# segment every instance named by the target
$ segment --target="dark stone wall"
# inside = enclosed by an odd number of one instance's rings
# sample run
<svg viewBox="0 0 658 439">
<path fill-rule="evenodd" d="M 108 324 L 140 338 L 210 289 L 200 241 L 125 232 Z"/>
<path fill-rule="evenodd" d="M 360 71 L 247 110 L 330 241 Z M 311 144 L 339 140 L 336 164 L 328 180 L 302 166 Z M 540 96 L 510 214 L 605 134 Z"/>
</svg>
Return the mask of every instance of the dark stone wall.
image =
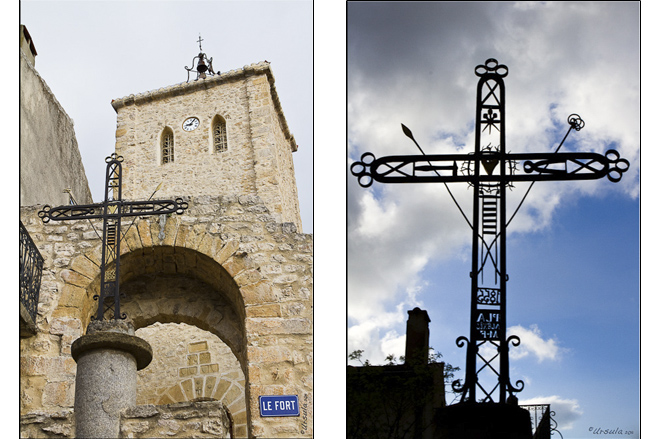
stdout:
<svg viewBox="0 0 658 439">
<path fill-rule="evenodd" d="M 435 416 L 436 432 L 434 439 L 532 439 L 530 415 L 528 411 L 515 405 L 507 404 L 470 404 L 466 403 L 449 406 L 437 410 Z"/>
</svg>

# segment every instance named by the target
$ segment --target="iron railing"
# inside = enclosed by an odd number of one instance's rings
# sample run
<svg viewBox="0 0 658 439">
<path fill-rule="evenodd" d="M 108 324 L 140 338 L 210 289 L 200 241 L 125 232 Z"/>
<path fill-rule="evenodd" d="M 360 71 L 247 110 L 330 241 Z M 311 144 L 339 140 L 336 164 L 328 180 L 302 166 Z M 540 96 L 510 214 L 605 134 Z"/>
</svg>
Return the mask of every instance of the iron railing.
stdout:
<svg viewBox="0 0 658 439">
<path fill-rule="evenodd" d="M 557 422 L 554 420 L 555 412 L 550 410 L 550 404 L 535 404 L 533 405 L 521 405 L 520 407 L 529 411 L 530 415 L 533 434 L 533 439 L 550 439 L 555 431 L 562 439 L 562 434 L 557 429 Z"/>
<path fill-rule="evenodd" d="M 32 324 L 36 323 L 36 318 L 42 272 L 44 260 L 23 224 L 19 220 L 20 224 L 19 272 L 20 274 L 20 302 L 23 306 L 32 320 Z"/>
</svg>

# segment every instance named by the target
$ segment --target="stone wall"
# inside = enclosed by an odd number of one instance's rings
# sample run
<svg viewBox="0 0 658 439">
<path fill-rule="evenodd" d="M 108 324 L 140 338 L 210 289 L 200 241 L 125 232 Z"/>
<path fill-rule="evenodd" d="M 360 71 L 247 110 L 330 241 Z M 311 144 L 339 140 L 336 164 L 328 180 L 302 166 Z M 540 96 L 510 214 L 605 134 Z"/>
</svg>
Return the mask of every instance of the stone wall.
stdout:
<svg viewBox="0 0 658 439">
<path fill-rule="evenodd" d="M 121 426 L 121 438 L 216 438 L 231 438 L 231 419 L 222 403 L 215 401 L 209 402 L 189 402 L 167 405 L 144 405 L 126 410 L 122 413 Z"/>
<path fill-rule="evenodd" d="M 122 302 L 122 308 L 135 323 L 135 329 L 145 328 L 157 332 L 154 323 L 184 323 L 209 332 L 223 341 L 239 364 L 244 377 L 244 401 L 250 437 L 312 437 L 313 348 L 312 341 L 312 236 L 297 233 L 294 224 L 278 222 L 257 196 L 186 197 L 190 207 L 183 215 L 141 217 L 123 223 L 124 239 L 121 244 L 121 285 L 127 296 Z M 22 416 L 52 416 L 73 407 L 76 366 L 70 352 L 72 342 L 84 333 L 98 304 L 93 298 L 99 287 L 101 245 L 96 231 L 102 230 L 100 221 L 53 221 L 44 225 L 36 214 L 43 206 L 21 207 L 21 219 L 45 260 L 36 324 L 37 335 L 20 341 L 20 411 Z M 259 413 L 258 396 L 292 394 L 307 402 L 305 424 L 309 429 L 303 429 L 301 418 L 262 418 Z M 198 354 L 199 366 L 208 365 L 209 374 L 203 375 L 200 369 L 181 378 L 190 379 L 195 397 L 198 379 L 214 374 L 212 364 L 220 364 L 221 351 L 208 338 L 190 341 L 208 341 L 208 351 L 191 352 L 189 341 L 179 358 L 190 362 L 188 355 Z M 221 397 L 227 406 L 237 401 L 229 387 Z M 148 280 L 153 278 L 172 279 L 171 290 Z M 218 397 L 221 383 L 216 380 L 210 397 Z M 237 374 L 233 382 L 238 389 L 242 380 Z M 182 290 L 187 278 L 193 288 Z M 201 353 L 210 352 L 210 358 L 202 358 Z M 238 421 L 240 412 L 233 407 Z"/>
<path fill-rule="evenodd" d="M 231 438 L 231 431 L 233 424 L 230 414 L 222 403 L 217 401 L 195 401 L 164 405 L 140 405 L 123 411 L 121 415 L 120 438 L 162 438 L 166 437 L 177 438 Z M 72 410 L 64 410 L 59 412 L 35 412 L 21 417 L 21 438 L 75 438 L 75 418 Z"/>
<path fill-rule="evenodd" d="M 247 437 L 247 425 L 244 374 L 237 359 L 230 349 L 220 338 L 209 332 L 184 323 L 154 324 L 137 330 L 135 334 L 150 343 L 154 353 L 152 363 L 145 369 L 137 372 L 137 404 L 168 404 L 189 401 L 199 398 L 212 399 L 222 401 L 228 409 L 233 421 L 235 438 Z"/>
<path fill-rule="evenodd" d="M 19 49 L 20 58 L 20 205 L 31 205 L 40 203 L 54 205 L 69 204 L 69 194 L 63 193 L 64 189 L 70 188 L 78 203 L 83 204 L 92 203 L 92 198 L 79 151 L 72 121 L 63 109 L 45 82 L 25 56 Z"/>
<path fill-rule="evenodd" d="M 177 193 L 191 196 L 210 195 L 257 195 L 278 223 L 294 222 L 298 232 L 302 230 L 292 154 L 298 148 L 287 126 L 274 85 L 274 79 L 268 63 L 264 62 L 228 72 L 202 80 L 179 84 L 148 92 L 113 100 L 112 104 L 117 112 L 116 153 L 124 157 L 123 196 L 127 199 L 147 199 L 161 182 L 164 182 L 156 197 L 167 198 Z M 212 143 L 212 122 L 216 115 L 223 117 L 226 122 L 228 150 L 220 153 L 215 152 Z M 171 129 L 174 137 L 174 162 L 162 164 L 161 151 L 161 136 L 166 127 Z M 182 129 L 182 122 L 193 116 L 201 120 L 198 128 L 189 132 Z"/>
</svg>

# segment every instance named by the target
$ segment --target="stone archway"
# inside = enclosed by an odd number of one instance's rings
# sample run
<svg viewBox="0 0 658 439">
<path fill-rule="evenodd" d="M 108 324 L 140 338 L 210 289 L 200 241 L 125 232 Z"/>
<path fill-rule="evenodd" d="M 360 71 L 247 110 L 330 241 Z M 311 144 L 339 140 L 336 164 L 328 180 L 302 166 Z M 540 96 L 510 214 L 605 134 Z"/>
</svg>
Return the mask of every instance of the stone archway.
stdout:
<svg viewBox="0 0 658 439">
<path fill-rule="evenodd" d="M 199 400 L 217 400 L 222 402 L 231 416 L 234 437 L 247 437 L 247 423 L 245 389 L 245 378 L 240 365 L 230 348 L 215 335 L 209 332 L 185 323 L 157 323 L 138 329 L 136 335 L 148 341 L 153 349 L 153 361 L 148 367 L 138 372 L 137 383 L 137 405 L 150 404 L 160 405 Z"/>
<path fill-rule="evenodd" d="M 246 372 L 246 339 L 244 319 L 245 311 L 241 294 L 234 280 L 223 267 L 208 257 L 194 250 L 183 248 L 162 246 L 149 248 L 148 253 L 136 251 L 123 255 L 121 259 L 121 268 L 120 289 L 125 296 L 122 300 L 122 311 L 129 315 L 137 329 L 147 326 L 155 322 L 166 323 L 187 323 L 208 331 L 216 335 L 229 346 Z"/>
<path fill-rule="evenodd" d="M 239 361 L 244 373 L 248 434 L 257 437 L 282 437 L 312 436 L 312 390 L 312 307 L 312 235 L 297 234 L 292 225 L 276 223 L 256 197 L 197 197 L 190 199 L 190 210 L 184 215 L 139 218 L 122 228 L 120 282 L 123 290 L 133 288 L 139 295 L 138 308 L 131 310 L 130 295 L 122 300 L 122 309 L 137 319 L 138 327 L 146 327 L 160 321 L 187 323 L 212 333 L 224 340 Z M 102 229 L 99 221 L 71 221 L 43 224 L 37 214 L 41 206 L 21 209 L 21 218 L 45 260 L 35 337 L 21 341 L 21 413 L 58 413 L 62 410 L 72 410 L 76 364 L 70 353 L 71 343 L 85 332 L 99 304 L 93 297 L 99 290 L 101 247 L 97 231 Z M 211 304 L 205 309 L 194 304 L 151 298 L 138 285 L 154 275 L 187 278 L 205 285 L 194 291 L 212 291 Z M 282 395 L 299 395 L 300 403 L 308 401 L 303 418 L 274 419 L 259 416 L 259 395 Z"/>
<path fill-rule="evenodd" d="M 122 273 L 119 285 L 123 294 L 121 310 L 131 318 L 138 333 L 153 334 L 155 367 L 152 374 L 148 368 L 140 372 L 143 377 L 150 376 L 151 385 L 148 390 L 138 388 L 138 397 L 142 402 L 159 405 L 202 399 L 215 399 L 221 401 L 231 413 L 235 437 L 247 437 L 246 382 L 247 369 L 244 306 L 238 287 L 225 269 L 207 256 L 187 248 L 161 246 L 124 254 L 121 260 Z M 156 355 L 164 351 L 159 348 L 162 337 L 175 344 L 173 355 L 162 363 Z M 153 331 L 157 324 L 185 325 L 187 336 L 171 332 L 168 327 L 158 326 L 159 331 Z M 231 370 L 220 369 L 219 356 L 232 358 Z M 150 397 L 139 395 L 142 390 L 149 393 Z M 155 376 L 159 372 L 165 376 Z"/>
</svg>

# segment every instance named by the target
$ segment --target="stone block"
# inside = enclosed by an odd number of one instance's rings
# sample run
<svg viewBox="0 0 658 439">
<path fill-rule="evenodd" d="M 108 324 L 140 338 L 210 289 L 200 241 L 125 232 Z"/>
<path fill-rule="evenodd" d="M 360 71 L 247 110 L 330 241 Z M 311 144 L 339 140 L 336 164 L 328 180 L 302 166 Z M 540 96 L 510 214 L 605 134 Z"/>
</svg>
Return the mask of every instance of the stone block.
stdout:
<svg viewBox="0 0 658 439">
<path fill-rule="evenodd" d="M 151 247 L 153 246 L 153 243 L 151 235 L 151 229 L 150 224 L 148 220 L 141 220 L 141 219 L 136 222 L 137 229 L 141 243 L 144 248 Z"/>
<path fill-rule="evenodd" d="M 199 364 L 206 364 L 211 362 L 211 356 L 209 352 L 204 352 L 199 354 Z"/>
<path fill-rule="evenodd" d="M 236 277 L 237 274 L 251 266 L 247 258 L 243 254 L 239 255 L 235 254 L 230 257 L 224 262 L 221 264 L 224 268 L 232 277 Z"/>
<path fill-rule="evenodd" d="M 267 303 L 276 302 L 277 298 L 271 284 L 266 281 L 261 281 L 259 282 L 245 285 L 240 288 L 244 299 L 245 305 L 257 305 Z"/>
<path fill-rule="evenodd" d="M 74 403 L 74 388 L 71 381 L 64 381 L 60 382 L 50 382 L 45 385 L 43 392 L 43 403 L 45 407 L 49 406 L 68 407 L 73 407 Z"/>
<path fill-rule="evenodd" d="M 206 397 L 211 397 L 212 394 L 217 380 L 217 376 L 207 376 L 206 378 L 205 376 L 204 387 L 203 396 Z"/>
<path fill-rule="evenodd" d="M 311 323 L 309 319 L 303 318 L 247 318 L 245 326 L 250 333 L 260 335 L 283 334 L 311 334 Z"/>
<path fill-rule="evenodd" d="M 203 395 L 204 387 L 204 381 L 203 377 L 195 377 L 194 380 L 194 398 L 199 398 L 205 396 Z"/>
<path fill-rule="evenodd" d="M 217 364 L 206 364 L 200 366 L 200 373 L 205 374 L 215 373 L 219 371 L 219 365 Z"/>
<path fill-rule="evenodd" d="M 279 363 L 288 361 L 292 361 L 292 356 L 291 351 L 288 347 L 282 346 L 256 347 L 249 346 L 248 349 L 248 357 L 250 364 L 266 364 Z"/>
<path fill-rule="evenodd" d="M 86 289 L 67 283 L 62 288 L 62 292 L 61 296 L 59 300 L 59 306 L 70 307 L 79 307 L 80 305 L 86 297 Z"/>
<path fill-rule="evenodd" d="M 172 216 L 167 218 L 166 224 L 164 230 L 164 234 L 165 236 L 162 244 L 168 246 L 173 246 L 175 242 L 177 236 L 179 225 L 179 220 Z"/>
<path fill-rule="evenodd" d="M 184 381 L 180 383 L 180 385 L 187 397 L 187 400 L 191 400 L 195 398 L 193 381 L 192 379 L 188 379 Z"/>
<path fill-rule="evenodd" d="M 219 400 L 222 400 L 226 392 L 229 388 L 231 385 L 231 381 L 221 380 L 218 384 L 212 396 L 212 398 Z"/>
<path fill-rule="evenodd" d="M 191 367 L 180 368 L 179 371 L 179 376 L 182 377 L 186 377 L 190 376 L 195 375 L 198 373 L 198 367 L 196 366 Z"/>
<path fill-rule="evenodd" d="M 206 341 L 201 341 L 199 342 L 190 343 L 189 346 L 189 352 L 193 353 L 196 352 L 200 352 L 207 351 L 208 349 L 208 345 Z"/>
<path fill-rule="evenodd" d="M 237 240 L 232 240 L 225 243 L 223 247 L 216 252 L 213 257 L 219 264 L 223 264 L 226 260 L 238 250 L 240 244 Z"/>
<path fill-rule="evenodd" d="M 241 272 L 234 277 L 235 282 L 241 287 L 253 284 L 263 279 L 263 275 L 256 269 L 248 269 Z"/>
<path fill-rule="evenodd" d="M 175 245 L 178 247 L 186 247 L 186 242 L 187 238 L 190 233 L 190 226 L 185 225 L 181 225 L 178 227 L 178 231 L 175 240 Z"/>
<path fill-rule="evenodd" d="M 72 318 L 54 318 L 51 322 L 49 333 L 59 335 L 78 336 L 82 335 L 82 328 L 80 320 Z"/>
<path fill-rule="evenodd" d="M 126 234 L 124 240 L 124 241 L 131 252 L 142 248 L 142 245 L 138 231 L 134 224 L 131 226 L 129 225 L 133 223 L 131 219 L 128 223 L 129 229 Z"/>
<path fill-rule="evenodd" d="M 70 284 L 85 288 L 89 285 L 91 279 L 78 273 L 78 272 L 66 269 L 65 269 L 60 272 L 62 280 L 68 284 Z"/>
<path fill-rule="evenodd" d="M 181 387 L 177 385 L 172 389 L 171 389 L 167 392 L 169 396 L 173 401 L 178 402 L 186 400 L 186 398 Z"/>
<path fill-rule="evenodd" d="M 71 264 L 71 269 L 90 279 L 93 279 L 100 275 L 100 267 L 85 256 L 81 255 L 75 258 L 74 258 Z"/>
<path fill-rule="evenodd" d="M 241 411 L 243 412 L 239 412 L 233 415 L 234 424 L 246 424 L 247 422 L 247 414 L 246 410 Z M 244 400 L 243 403 L 244 405 Z"/>
<path fill-rule="evenodd" d="M 276 304 L 272 304 L 251 306 L 247 306 L 246 311 L 247 317 L 282 317 L 281 309 L 281 305 L 277 303 Z"/>
</svg>

